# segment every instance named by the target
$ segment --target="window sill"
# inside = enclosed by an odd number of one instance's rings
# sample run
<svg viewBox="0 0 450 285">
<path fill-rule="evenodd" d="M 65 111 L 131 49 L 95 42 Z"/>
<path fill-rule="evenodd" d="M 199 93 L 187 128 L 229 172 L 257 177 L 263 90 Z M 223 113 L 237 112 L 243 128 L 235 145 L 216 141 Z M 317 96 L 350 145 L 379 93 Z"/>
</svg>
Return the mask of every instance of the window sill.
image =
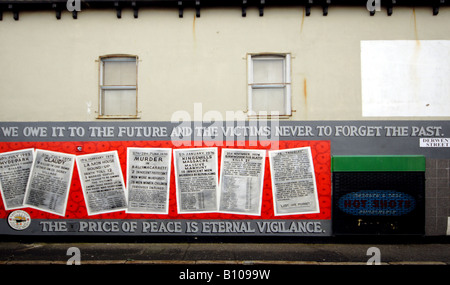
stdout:
<svg viewBox="0 0 450 285">
<path fill-rule="evenodd" d="M 138 115 L 98 115 L 96 119 L 104 120 L 113 119 L 140 119 L 142 118 Z"/>
<path fill-rule="evenodd" d="M 292 116 L 292 114 L 288 115 L 266 115 L 260 114 L 262 115 L 256 114 L 247 114 L 247 118 L 250 119 L 290 119 Z"/>
</svg>

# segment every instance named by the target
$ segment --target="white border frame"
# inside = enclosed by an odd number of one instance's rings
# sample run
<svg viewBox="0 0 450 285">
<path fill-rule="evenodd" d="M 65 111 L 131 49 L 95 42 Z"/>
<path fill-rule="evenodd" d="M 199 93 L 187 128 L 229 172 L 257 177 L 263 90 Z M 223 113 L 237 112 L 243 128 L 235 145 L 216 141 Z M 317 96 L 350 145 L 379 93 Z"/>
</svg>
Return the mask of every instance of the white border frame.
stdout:
<svg viewBox="0 0 450 285">
<path fill-rule="evenodd" d="M 127 193 L 124 180 L 117 149 L 112 151 L 110 151 L 81 155 L 76 157 L 77 166 L 81 185 L 87 210 L 88 216 L 109 213 L 127 210 L 128 201 L 127 200 Z M 91 212 L 87 198 L 85 183 L 83 179 L 80 159 L 83 158 L 96 156 L 101 155 L 106 155 L 109 154 L 114 154 L 115 165 L 119 171 L 119 178 L 122 183 L 122 189 L 124 193 L 126 207 L 117 208 L 110 210 L 103 211 L 97 212 Z"/>
<path fill-rule="evenodd" d="M 263 190 L 265 173 L 266 149 L 242 149 L 226 148 L 222 148 L 221 153 L 220 181 L 218 191 L 218 211 L 221 213 L 236 214 L 243 215 L 260 216 L 261 214 L 262 204 Z M 260 153 L 263 158 L 261 166 L 261 176 L 259 190 L 259 195 L 258 199 L 259 203 L 257 213 L 253 213 L 233 211 L 220 211 L 220 205 L 222 194 L 222 180 L 223 176 L 222 173 L 224 168 L 223 165 L 224 160 L 224 156 L 227 151 L 234 152 L 247 152 Z"/>
<path fill-rule="evenodd" d="M 218 162 L 218 147 L 201 147 L 199 148 L 185 148 L 173 149 L 173 159 L 174 163 L 175 181 L 176 195 L 177 207 L 177 214 L 189 214 L 212 213 L 218 213 L 218 187 L 219 183 Z M 214 151 L 216 163 L 215 162 L 216 174 L 216 202 L 215 200 L 216 209 L 213 211 L 205 210 L 207 211 L 181 211 L 180 206 L 180 196 L 178 184 L 178 174 L 177 157 L 177 153 L 181 152 L 198 151 L 210 151 Z"/>
<path fill-rule="evenodd" d="M 134 119 L 139 119 L 138 99 L 138 65 L 139 59 L 138 55 L 124 54 L 112 54 L 108 55 L 104 55 L 99 57 L 99 86 L 98 109 L 98 114 L 97 119 L 125 119 L 129 118 Z M 103 91 L 105 90 L 135 90 L 136 102 L 136 113 L 133 115 L 107 115 L 103 113 L 102 100 L 104 96 Z M 126 86 L 114 85 L 106 86 L 103 84 L 104 76 L 104 63 L 108 61 L 136 61 L 136 85 L 124 85 Z M 135 60 L 129 60 L 133 58 Z"/>
<path fill-rule="evenodd" d="M 272 116 L 280 117 L 285 116 L 292 116 L 291 91 L 291 57 L 290 53 L 248 53 L 247 56 L 247 93 L 248 115 L 249 117 Z M 276 85 L 280 87 L 286 87 L 285 102 L 285 114 L 280 114 L 277 112 L 265 112 L 268 114 L 259 114 L 253 111 L 253 83 L 254 85 L 253 76 L 253 57 L 259 57 L 258 56 L 265 57 L 263 56 L 272 57 L 284 57 L 284 62 L 285 82 L 279 83 L 270 84 L 270 86 Z"/>
<path fill-rule="evenodd" d="M 2 200 L 3 204 L 6 211 L 18 209 L 26 207 L 24 204 L 25 199 L 27 190 L 28 183 L 34 163 L 35 157 L 35 149 L 33 148 L 26 148 L 28 149 L 23 149 L 12 151 L 0 153 L 0 156 L 13 154 L 15 153 L 27 151 L 31 151 L 32 153 L 32 158 L 30 170 L 25 187 L 25 190 L 21 205 L 21 206 L 14 207 L 8 208 L 6 201 L 3 187 L 1 181 L 0 182 L 0 194 L 1 192 Z"/>
<path fill-rule="evenodd" d="M 172 148 L 159 148 L 131 147 L 127 147 L 127 160 L 126 181 L 127 206 L 126 213 L 135 214 L 163 214 L 167 215 L 169 212 L 169 207 L 171 176 L 172 154 Z M 130 164 L 130 152 L 132 151 L 152 152 L 155 151 L 164 151 L 168 153 L 168 168 L 166 176 L 167 180 L 166 199 L 166 204 L 164 212 L 144 211 L 129 211 L 129 186 Z"/>
<path fill-rule="evenodd" d="M 315 174 L 314 162 L 313 161 L 311 147 L 307 146 L 308 147 L 303 147 L 286 149 L 269 151 L 269 158 L 271 175 L 272 191 L 273 201 L 274 215 L 277 216 L 295 215 L 304 214 L 315 214 L 320 213 L 320 206 L 318 198 L 318 192 Z M 273 177 L 274 174 L 272 158 L 276 153 L 285 152 L 299 150 L 301 149 L 308 149 L 308 155 L 311 163 L 312 171 L 312 176 L 314 188 L 314 200 L 317 206 L 317 210 L 315 211 L 300 212 L 288 213 L 278 213 L 277 208 L 276 190 L 275 183 Z"/>
<path fill-rule="evenodd" d="M 65 153 L 52 151 L 48 150 L 36 149 L 34 153 L 33 162 L 29 177 L 27 183 L 26 192 L 23 203 L 25 207 L 28 207 L 42 211 L 54 214 L 61 216 L 65 216 L 65 214 L 67 207 L 68 199 L 70 195 L 71 182 L 72 182 L 74 166 L 76 158 L 76 155 Z M 71 159 L 71 164 L 69 172 L 69 177 L 66 189 L 66 197 L 65 197 L 63 213 L 60 213 L 43 208 L 37 207 L 33 205 L 30 205 L 26 203 L 28 197 L 30 193 L 29 187 L 34 170 L 38 153 L 39 152 L 58 155 L 68 157 Z"/>
</svg>

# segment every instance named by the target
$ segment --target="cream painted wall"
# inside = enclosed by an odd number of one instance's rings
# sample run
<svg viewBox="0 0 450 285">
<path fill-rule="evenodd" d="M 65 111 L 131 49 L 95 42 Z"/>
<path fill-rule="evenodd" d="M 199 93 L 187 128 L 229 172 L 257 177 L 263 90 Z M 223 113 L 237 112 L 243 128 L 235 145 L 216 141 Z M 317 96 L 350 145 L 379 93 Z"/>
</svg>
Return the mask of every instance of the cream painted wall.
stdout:
<svg viewBox="0 0 450 285">
<path fill-rule="evenodd" d="M 75 21 L 68 12 L 63 13 L 61 20 L 56 20 L 54 12 L 20 12 L 20 21 L 14 21 L 10 13 L 5 12 L 0 25 L 0 121 L 97 121 L 98 97 L 98 56 L 121 53 L 138 55 L 140 60 L 138 80 L 140 121 L 170 121 L 174 111 L 187 110 L 193 118 L 194 103 L 202 103 L 202 111 L 219 110 L 225 116 L 225 111 L 245 111 L 247 107 L 246 68 L 246 54 L 261 52 L 289 52 L 292 56 L 292 120 L 343 120 L 388 119 L 393 118 L 362 117 L 361 92 L 360 40 L 450 40 L 450 8 L 441 8 L 438 16 L 432 16 L 431 8 L 396 8 L 390 18 L 383 10 L 371 18 L 364 7 L 344 8 L 330 7 L 328 16 L 323 17 L 320 9 L 314 7 L 310 16 L 305 18 L 303 7 L 287 9 L 266 7 L 264 17 L 259 17 L 257 9 L 248 9 L 247 17 L 243 18 L 239 8 L 219 9 L 201 9 L 201 18 L 195 18 L 194 10 L 186 9 L 183 18 L 178 18 L 178 11 L 173 9 L 140 9 L 138 19 L 134 19 L 131 10 L 124 10 L 121 19 L 116 18 L 115 10 L 96 11 L 92 10 L 81 11 Z M 398 118 L 394 119 L 450 119 L 446 117 Z"/>
</svg>

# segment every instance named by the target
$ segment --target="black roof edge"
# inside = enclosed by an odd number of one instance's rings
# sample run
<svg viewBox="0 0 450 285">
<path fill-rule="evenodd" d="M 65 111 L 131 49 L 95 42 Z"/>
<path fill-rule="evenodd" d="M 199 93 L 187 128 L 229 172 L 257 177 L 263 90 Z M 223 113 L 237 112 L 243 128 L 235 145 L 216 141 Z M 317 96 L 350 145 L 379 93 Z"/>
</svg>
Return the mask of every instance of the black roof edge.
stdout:
<svg viewBox="0 0 450 285">
<path fill-rule="evenodd" d="M 196 17 L 200 17 L 200 9 L 214 7 L 237 7 L 242 9 L 242 16 L 245 17 L 247 8 L 254 7 L 259 8 L 259 15 L 264 16 L 264 7 L 294 7 L 305 6 L 306 16 L 310 15 L 312 7 L 322 7 L 324 16 L 328 15 L 328 7 L 339 6 L 356 6 L 365 7 L 372 17 L 376 11 L 381 11 L 381 7 L 386 8 L 387 15 L 391 16 L 395 7 L 431 7 L 433 15 L 438 15 L 440 7 L 446 6 L 450 6 L 450 0 L 0 0 L 0 20 L 2 20 L 2 14 L 6 11 L 12 11 L 14 15 L 14 19 L 18 20 L 19 11 L 55 10 L 57 19 L 59 19 L 62 11 L 68 10 L 72 12 L 75 20 L 77 12 L 90 9 L 115 9 L 117 12 L 117 17 L 121 18 L 121 9 L 130 8 L 134 10 L 134 17 L 138 18 L 138 8 L 159 7 L 176 8 L 179 12 L 179 17 L 183 17 L 183 10 L 186 8 L 196 8 Z"/>
<path fill-rule="evenodd" d="M 141 6 L 166 7 L 177 7 L 180 5 L 187 7 L 194 7 L 199 5 L 202 7 L 234 7 L 251 6 L 258 7 L 262 5 L 267 7 L 286 6 L 365 6 L 369 3 L 374 5 L 378 3 L 383 7 L 394 6 L 410 6 L 408 7 L 419 6 L 429 7 L 438 6 L 450 6 L 450 0 L 80 0 L 83 6 L 89 7 L 90 6 L 102 6 L 109 3 L 118 3 L 124 6 L 130 6 L 135 3 Z M 29 6 L 35 8 L 42 6 L 47 6 L 54 3 L 59 4 L 76 0 L 0 0 L 0 6 L 12 4 L 24 7 Z"/>
</svg>

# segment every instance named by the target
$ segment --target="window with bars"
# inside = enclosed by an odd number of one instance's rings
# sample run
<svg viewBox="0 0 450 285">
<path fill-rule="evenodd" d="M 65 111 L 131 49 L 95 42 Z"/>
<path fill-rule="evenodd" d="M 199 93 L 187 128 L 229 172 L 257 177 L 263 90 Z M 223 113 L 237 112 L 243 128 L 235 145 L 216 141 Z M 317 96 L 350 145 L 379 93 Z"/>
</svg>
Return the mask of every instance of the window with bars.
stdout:
<svg viewBox="0 0 450 285">
<path fill-rule="evenodd" d="M 137 88 L 138 57 L 133 55 L 113 55 L 100 57 L 100 79 L 99 112 L 99 118 L 137 118 L 138 114 L 137 101 Z"/>
<path fill-rule="evenodd" d="M 249 116 L 268 115 L 272 115 L 287 116 L 291 115 L 291 87 L 290 64 L 290 54 L 252 54 L 247 57 L 248 65 L 248 108 Z"/>
</svg>

